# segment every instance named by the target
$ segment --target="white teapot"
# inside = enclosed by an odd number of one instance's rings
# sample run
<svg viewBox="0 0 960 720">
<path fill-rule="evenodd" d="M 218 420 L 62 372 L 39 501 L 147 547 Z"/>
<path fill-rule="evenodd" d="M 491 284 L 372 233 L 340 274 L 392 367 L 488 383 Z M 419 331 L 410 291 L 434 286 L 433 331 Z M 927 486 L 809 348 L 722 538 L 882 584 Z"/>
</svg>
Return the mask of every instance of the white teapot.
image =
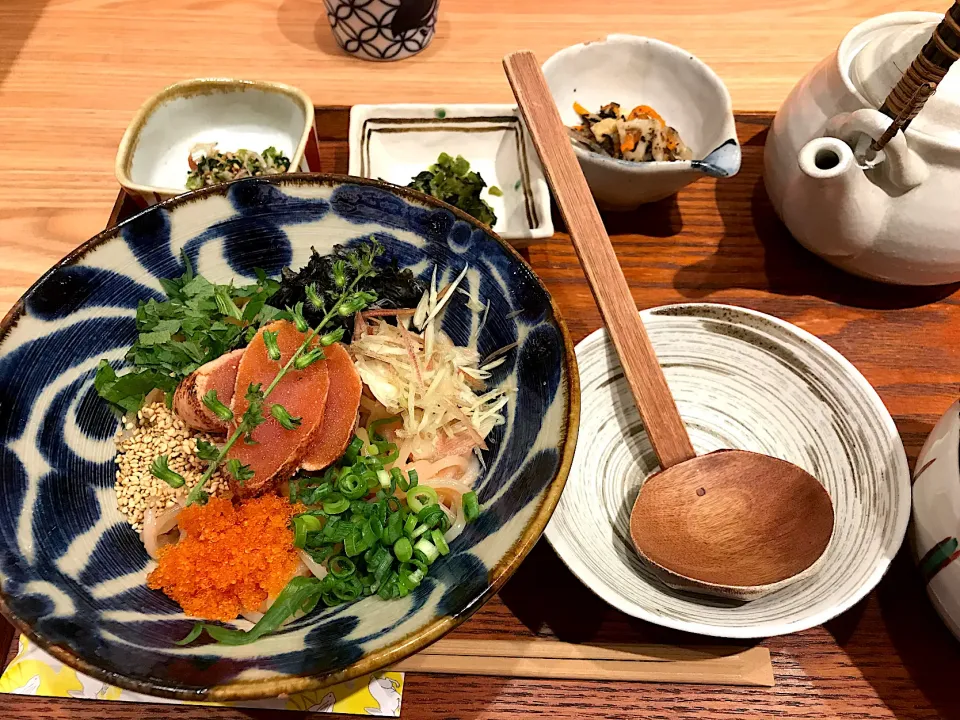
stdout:
<svg viewBox="0 0 960 720">
<path fill-rule="evenodd" d="M 882 15 L 861 24 L 848 33 L 834 54 L 819 64 L 794 88 L 775 117 L 765 148 L 765 185 L 775 209 L 798 242 L 840 268 L 859 275 L 897 284 L 934 285 L 960 281 L 960 70 L 953 68 L 905 132 L 899 132 L 874 159 L 861 152 L 871 140 L 878 140 L 891 124 L 891 119 L 877 110 L 944 17 L 919 11 Z"/>
</svg>

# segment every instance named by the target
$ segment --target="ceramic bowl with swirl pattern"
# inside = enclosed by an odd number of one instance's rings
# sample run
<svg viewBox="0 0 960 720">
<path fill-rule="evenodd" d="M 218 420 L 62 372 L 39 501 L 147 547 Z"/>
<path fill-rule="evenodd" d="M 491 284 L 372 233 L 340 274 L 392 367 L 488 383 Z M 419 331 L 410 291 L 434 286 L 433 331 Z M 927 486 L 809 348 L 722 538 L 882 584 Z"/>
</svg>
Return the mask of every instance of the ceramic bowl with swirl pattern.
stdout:
<svg viewBox="0 0 960 720">
<path fill-rule="evenodd" d="M 115 686 L 176 699 L 223 700 L 265 697 L 317 688 L 385 667 L 431 643 L 469 616 L 502 585 L 539 537 L 558 500 L 572 459 L 578 426 L 579 392 L 575 357 L 564 323 L 544 286 L 511 247 L 463 213 L 419 194 L 381 183 L 329 176 L 292 176 L 244 180 L 191 193 L 156 206 L 88 241 L 41 278 L 11 310 L 0 328 L 0 609 L 17 627 L 63 662 Z M 519 344 L 489 382 L 517 387 L 504 424 L 491 433 L 484 471 L 476 484 L 482 513 L 432 568 L 428 579 L 404 600 L 384 601 L 374 596 L 349 605 L 317 611 L 248 646 L 175 646 L 194 624 L 174 602 L 144 584 L 150 562 L 139 539 L 117 510 L 114 491 L 115 419 L 92 387 L 93 374 L 100 357 L 119 365 L 135 337 L 134 313 L 139 300 L 162 297 L 160 279 L 182 274 L 181 251 L 211 281 L 250 280 L 258 267 L 271 274 L 305 265 L 314 246 L 322 254 L 338 243 L 352 245 L 373 236 L 385 245 L 387 255 L 426 279 L 436 264 L 439 280 L 450 281 L 467 263 L 470 268 L 443 321 L 443 328 L 457 344 L 475 346 L 482 356 L 513 343 Z M 480 299 L 491 306 L 485 324 L 474 308 Z"/>
<path fill-rule="evenodd" d="M 697 454 L 728 448 L 752 451 L 790 461 L 821 481 L 834 504 L 835 522 L 831 541 L 810 575 L 751 602 L 726 601 L 671 589 L 641 560 L 630 538 L 630 513 L 644 479 L 659 468 L 614 351 L 604 329 L 591 334 L 577 346 L 584 409 L 579 435 L 590 440 L 579 445 L 564 494 L 547 530 L 547 538 L 574 574 L 608 603 L 633 616 L 679 630 L 722 637 L 755 638 L 799 631 L 822 623 L 855 605 L 878 583 L 902 543 L 910 514 L 910 481 L 905 452 L 892 418 L 867 380 L 835 350 L 809 333 L 774 317 L 741 308 L 712 304 L 685 304 L 650 309 L 641 314 Z"/>
</svg>

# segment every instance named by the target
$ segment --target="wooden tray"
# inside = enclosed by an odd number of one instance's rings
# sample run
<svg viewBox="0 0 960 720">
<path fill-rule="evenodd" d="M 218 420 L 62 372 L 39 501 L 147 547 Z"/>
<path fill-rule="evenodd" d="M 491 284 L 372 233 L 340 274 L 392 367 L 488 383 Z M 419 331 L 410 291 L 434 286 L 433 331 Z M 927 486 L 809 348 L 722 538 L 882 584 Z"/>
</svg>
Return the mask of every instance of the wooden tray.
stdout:
<svg viewBox="0 0 960 720">
<path fill-rule="evenodd" d="M 741 172 L 734 179 L 697 181 L 674 197 L 630 213 L 606 215 L 605 221 L 639 308 L 685 301 L 725 302 L 763 311 L 795 323 L 827 341 L 851 360 L 877 389 L 895 419 L 912 463 L 938 416 L 956 399 L 960 349 L 960 314 L 953 288 L 899 288 L 866 281 L 839 272 L 797 245 L 774 215 L 761 181 L 763 147 L 771 116 L 740 114 L 737 127 L 744 154 Z M 764 642 L 773 655 L 776 688 L 704 687 L 410 674 L 404 693 L 404 720 L 559 718 L 577 719 L 661 717 L 724 720 L 732 717 L 913 719 L 960 718 L 960 694 L 955 690 L 960 646 L 933 612 L 905 546 L 880 585 L 865 601 L 825 626 Z M 501 640 L 540 635 L 575 642 L 698 645 L 731 645 L 726 641 L 684 635 L 628 617 L 602 602 L 572 576 L 546 542 L 540 542 L 502 591 L 448 638 Z M 522 251 L 560 306 L 576 342 L 601 325 L 600 318 L 559 217 L 556 236 Z M 138 718 L 147 715 L 142 706 L 114 707 L 91 702 L 0 696 L 0 717 L 33 720 L 44 718 Z M 317 108 L 319 147 L 323 171 L 345 173 L 348 165 L 348 107 Z M 156 720 L 278 720 L 276 714 L 225 709 L 152 706 L 148 715 Z M 110 222 L 127 217 L 135 208 L 119 197 Z"/>
</svg>

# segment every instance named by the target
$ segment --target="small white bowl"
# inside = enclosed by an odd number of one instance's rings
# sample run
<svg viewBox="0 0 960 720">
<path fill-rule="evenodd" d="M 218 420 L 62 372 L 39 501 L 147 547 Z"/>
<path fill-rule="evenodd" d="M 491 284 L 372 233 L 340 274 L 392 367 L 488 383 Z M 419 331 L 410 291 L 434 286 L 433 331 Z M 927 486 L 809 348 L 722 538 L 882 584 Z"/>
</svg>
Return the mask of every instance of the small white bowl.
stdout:
<svg viewBox="0 0 960 720">
<path fill-rule="evenodd" d="M 216 142 L 220 151 L 246 149 L 261 152 L 268 147 L 274 146 L 291 160 L 291 171 L 320 171 L 314 124 L 314 109 L 311 99 L 299 89 L 278 83 L 224 79 L 195 79 L 174 84 L 162 90 L 143 104 L 125 132 L 117 154 L 115 170 L 119 183 L 143 207 L 186 192 L 189 153 L 194 144 Z"/>
<path fill-rule="evenodd" d="M 913 505 L 912 546 L 929 596 L 935 608 L 954 635 L 960 640 L 960 449 L 960 400 L 949 408 L 936 425 L 926 441 L 918 457 L 913 480 Z"/>
<path fill-rule="evenodd" d="M 349 174 L 405 186 L 419 173 L 436 163 L 441 151 L 453 156 L 462 155 L 487 184 L 480 196 L 493 207 L 497 220 L 492 229 L 503 238 L 521 246 L 526 241 L 548 238 L 553 234 L 549 191 L 539 159 L 516 107 L 512 105 L 484 104 L 472 105 L 388 104 L 384 105 L 357 105 L 351 108 L 349 138 Z M 502 196 L 491 195 L 488 190 L 496 185 L 502 192 Z"/>
<path fill-rule="evenodd" d="M 574 145 L 575 152 L 598 205 L 603 209 L 626 210 L 670 196 L 686 185 L 705 175 L 721 178 L 734 175 L 740 170 L 741 156 L 729 94 L 722 81 L 708 66 L 688 52 L 670 44 L 650 38 L 617 34 L 600 41 L 584 43 L 560 50 L 544 63 L 543 70 L 565 125 L 581 124 L 573 106 L 575 101 L 592 112 L 613 101 L 628 110 L 638 105 L 648 105 L 657 111 L 668 125 L 677 129 L 682 139 L 692 150 L 695 161 L 635 162 L 609 158 Z"/>
</svg>

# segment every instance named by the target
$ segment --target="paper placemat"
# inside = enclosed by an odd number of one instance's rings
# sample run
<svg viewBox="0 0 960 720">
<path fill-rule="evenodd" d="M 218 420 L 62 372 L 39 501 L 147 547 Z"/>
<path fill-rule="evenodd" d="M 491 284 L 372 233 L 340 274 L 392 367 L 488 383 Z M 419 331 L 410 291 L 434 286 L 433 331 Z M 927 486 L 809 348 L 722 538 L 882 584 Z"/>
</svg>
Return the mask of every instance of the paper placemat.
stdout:
<svg viewBox="0 0 960 720">
<path fill-rule="evenodd" d="M 402 672 L 383 671 L 320 690 L 301 693 L 283 698 L 273 698 L 264 700 L 220 703 L 193 703 L 154 697 L 115 687 L 84 675 L 56 660 L 21 635 L 18 653 L 0 677 L 0 692 L 20 695 L 129 702 L 173 704 L 187 704 L 282 710 L 396 717 L 400 716 L 404 677 Z"/>
</svg>

